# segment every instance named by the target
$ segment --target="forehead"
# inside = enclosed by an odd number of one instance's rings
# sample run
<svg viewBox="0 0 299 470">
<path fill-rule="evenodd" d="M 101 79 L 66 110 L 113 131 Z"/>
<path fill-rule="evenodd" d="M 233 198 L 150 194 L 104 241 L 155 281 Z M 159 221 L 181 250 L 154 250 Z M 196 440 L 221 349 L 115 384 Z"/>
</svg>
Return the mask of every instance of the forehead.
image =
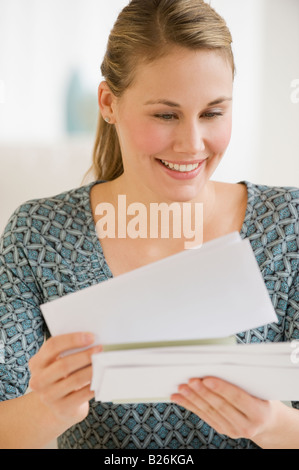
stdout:
<svg viewBox="0 0 299 470">
<path fill-rule="evenodd" d="M 207 99 L 211 101 L 221 95 L 231 94 L 233 82 L 233 74 L 231 66 L 223 54 L 214 51 L 202 50 L 193 51 L 181 48 L 174 48 L 170 53 L 150 63 L 142 62 L 139 63 L 134 73 L 134 79 L 131 86 L 127 89 L 126 93 L 128 96 L 135 97 L 144 101 L 165 98 L 181 100 L 191 96 L 195 98 Z"/>
</svg>

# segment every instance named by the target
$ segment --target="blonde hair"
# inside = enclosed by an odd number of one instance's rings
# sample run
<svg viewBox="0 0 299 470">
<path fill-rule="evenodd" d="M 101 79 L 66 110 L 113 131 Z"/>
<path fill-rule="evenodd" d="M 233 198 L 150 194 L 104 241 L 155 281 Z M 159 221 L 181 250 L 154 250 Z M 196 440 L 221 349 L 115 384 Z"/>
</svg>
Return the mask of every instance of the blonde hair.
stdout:
<svg viewBox="0 0 299 470">
<path fill-rule="evenodd" d="M 214 9 L 202 0 L 133 0 L 121 11 L 110 34 L 106 52 L 101 68 L 102 75 L 115 96 L 119 98 L 134 81 L 134 71 L 140 63 L 149 63 L 166 55 L 174 45 L 193 50 L 203 49 L 216 51 L 224 55 L 231 65 L 233 76 L 235 75 L 235 68 L 233 55 L 231 47 L 232 39 L 230 32 L 223 18 L 216 13 Z M 96 137 L 93 153 L 93 163 L 87 174 L 91 171 L 97 180 L 111 181 L 123 173 L 123 168 L 121 151 L 115 126 L 107 123 L 99 113 Z"/>
</svg>

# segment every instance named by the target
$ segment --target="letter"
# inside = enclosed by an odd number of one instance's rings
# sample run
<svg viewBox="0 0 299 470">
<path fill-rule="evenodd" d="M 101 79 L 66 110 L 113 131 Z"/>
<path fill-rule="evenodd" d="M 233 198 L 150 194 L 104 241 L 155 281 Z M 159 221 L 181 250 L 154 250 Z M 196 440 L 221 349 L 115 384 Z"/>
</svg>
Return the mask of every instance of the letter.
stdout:
<svg viewBox="0 0 299 470">
<path fill-rule="evenodd" d="M 173 227 L 172 234 L 174 238 L 181 238 L 181 208 L 179 203 L 172 203 L 169 205 L 166 203 L 150 203 L 150 238 L 158 238 L 159 228 L 159 212 L 161 215 L 161 238 L 169 238 L 170 214 L 171 210 L 173 217 Z"/>
<path fill-rule="evenodd" d="M 138 459 L 138 458 L 137 456 L 134 460 L 134 457 L 132 457 L 133 465 L 132 464 L 133 468 L 137 465 Z"/>
<path fill-rule="evenodd" d="M 147 210 L 145 205 L 141 203 L 133 203 L 128 206 L 127 215 L 135 215 L 137 211 L 139 214 L 128 222 L 127 231 L 128 236 L 133 239 L 140 238 L 147 238 Z M 139 226 L 137 231 L 136 226 Z"/>
<path fill-rule="evenodd" d="M 183 203 L 183 233 L 185 238 L 189 239 L 194 238 L 193 241 L 187 242 L 186 241 L 184 245 L 185 249 L 198 248 L 202 245 L 203 241 L 203 203 Z M 191 227 L 192 211 L 194 214 L 194 220 L 195 218 L 194 227 L 193 231 Z"/>
<path fill-rule="evenodd" d="M 110 465 L 110 457 L 105 457 L 104 462 L 104 464 Z"/>
<path fill-rule="evenodd" d="M 294 79 L 291 84 L 291 87 L 296 89 L 291 93 L 291 99 L 292 103 L 296 104 L 299 103 L 299 79 Z M 295 88 L 296 87 L 298 88 Z"/>
<path fill-rule="evenodd" d="M 96 224 L 96 228 L 99 238 L 115 238 L 115 210 L 112 204 L 108 203 L 101 203 L 96 206 L 95 215 L 103 215 L 106 211 L 106 215 L 99 220 Z M 106 224 L 106 229 L 104 228 Z"/>
</svg>

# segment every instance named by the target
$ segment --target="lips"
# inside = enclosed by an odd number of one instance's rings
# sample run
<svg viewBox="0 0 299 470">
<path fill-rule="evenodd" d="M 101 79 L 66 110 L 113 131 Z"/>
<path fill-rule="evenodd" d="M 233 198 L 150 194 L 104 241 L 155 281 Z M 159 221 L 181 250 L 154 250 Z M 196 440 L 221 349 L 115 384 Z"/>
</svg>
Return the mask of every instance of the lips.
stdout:
<svg viewBox="0 0 299 470">
<path fill-rule="evenodd" d="M 166 168 L 183 173 L 190 172 L 196 170 L 199 166 L 204 160 L 187 162 L 172 162 L 164 160 L 160 160 Z"/>
<path fill-rule="evenodd" d="M 200 160 L 195 161 L 171 162 L 163 159 L 156 159 L 159 164 L 169 176 L 177 180 L 189 180 L 197 177 L 197 176 L 202 170 L 204 166 L 207 159 L 208 158 Z"/>
<path fill-rule="evenodd" d="M 175 163 L 175 164 L 161 160 L 162 163 L 168 168 L 175 171 L 184 172 L 189 172 L 194 170 L 199 167 L 199 163 L 191 164 L 183 164 L 183 165 Z"/>
</svg>

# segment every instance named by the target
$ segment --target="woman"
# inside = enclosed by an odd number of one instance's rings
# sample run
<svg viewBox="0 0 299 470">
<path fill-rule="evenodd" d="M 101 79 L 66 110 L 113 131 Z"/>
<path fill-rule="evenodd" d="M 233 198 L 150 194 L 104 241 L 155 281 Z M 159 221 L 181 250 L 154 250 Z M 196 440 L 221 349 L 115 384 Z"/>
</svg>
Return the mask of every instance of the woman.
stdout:
<svg viewBox="0 0 299 470">
<path fill-rule="evenodd" d="M 95 402 L 89 388 L 91 377 L 91 355 L 102 349 L 98 347 L 61 358 L 63 351 L 92 344 L 93 340 L 89 333 L 74 334 L 51 338 L 43 344 L 44 323 L 39 308 L 40 304 L 184 250 L 185 238 L 104 238 L 104 232 L 94 229 L 99 219 L 96 208 L 102 202 L 112 203 L 117 210 L 117 195 L 125 195 L 128 203 L 139 202 L 147 207 L 154 202 L 202 203 L 204 207 L 203 234 L 204 242 L 237 230 L 250 240 L 279 319 L 280 323 L 238 334 L 238 342 L 281 341 L 298 337 L 296 284 L 298 280 L 298 191 L 294 188 L 270 188 L 249 183 L 229 184 L 213 182 L 211 176 L 222 158 L 230 140 L 234 67 L 230 34 L 223 19 L 207 4 L 198 0 L 133 0 L 121 13 L 111 33 L 102 69 L 105 80 L 99 87 L 100 114 L 93 166 L 96 182 L 48 199 L 30 201 L 16 210 L 9 221 L 1 241 L 0 276 L 2 287 L 0 313 L 2 333 L 5 349 L 5 363 L 0 366 L 1 419 L 0 442 L 3 447 L 40 447 L 58 435 L 59 448 L 212 448 L 299 447 L 299 412 L 279 402 L 261 400 L 230 384 L 216 378 L 192 378 L 173 392 L 172 403 L 116 405 Z M 23 396 L 30 377 L 31 393 Z"/>
</svg>

